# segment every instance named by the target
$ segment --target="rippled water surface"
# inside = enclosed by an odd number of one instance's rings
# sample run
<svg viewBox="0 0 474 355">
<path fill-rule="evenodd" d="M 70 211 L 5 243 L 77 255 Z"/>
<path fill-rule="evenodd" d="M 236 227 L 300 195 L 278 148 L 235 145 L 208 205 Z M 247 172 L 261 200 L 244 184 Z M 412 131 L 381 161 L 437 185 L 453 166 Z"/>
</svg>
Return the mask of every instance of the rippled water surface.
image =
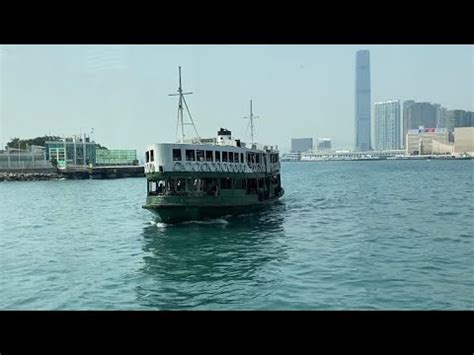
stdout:
<svg viewBox="0 0 474 355">
<path fill-rule="evenodd" d="M 282 179 L 286 194 L 281 202 L 258 214 L 168 226 L 155 221 L 149 212 L 141 208 L 146 194 L 146 179 L 95 180 L 0 183 L 0 309 L 474 309 L 474 161 L 386 161 L 371 162 L 282 163 Z"/>
</svg>

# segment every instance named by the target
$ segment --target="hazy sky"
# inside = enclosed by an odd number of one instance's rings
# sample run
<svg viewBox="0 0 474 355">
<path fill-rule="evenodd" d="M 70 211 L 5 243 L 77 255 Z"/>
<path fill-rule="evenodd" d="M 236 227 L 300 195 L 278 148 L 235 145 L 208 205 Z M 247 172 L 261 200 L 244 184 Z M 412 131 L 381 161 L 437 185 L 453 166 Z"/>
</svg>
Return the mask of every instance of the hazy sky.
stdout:
<svg viewBox="0 0 474 355">
<path fill-rule="evenodd" d="M 235 137 L 247 141 L 250 137 L 244 137 L 248 121 L 243 119 L 249 112 L 249 99 L 254 100 L 254 114 L 261 116 L 256 123 L 257 141 L 266 144 L 278 144 L 282 151 L 289 150 L 291 137 L 332 138 L 334 147 L 352 148 L 354 143 L 354 105 L 355 51 L 369 48 L 371 57 L 372 123 L 373 130 L 373 102 L 392 99 L 438 102 L 449 109 L 474 110 L 474 46 L 436 46 L 414 45 L 403 46 L 327 45 L 256 45 L 242 46 L 230 45 L 172 46 L 168 45 L 130 46 L 1 46 L 0 51 L 0 139 L 3 146 L 12 137 L 31 138 L 45 134 L 68 135 L 93 130 L 96 142 L 111 148 L 137 149 L 142 152 L 148 143 L 176 141 L 176 120 L 177 98 L 167 96 L 178 88 L 178 66 L 182 65 L 184 90 L 195 92 L 186 98 L 201 137 L 213 137 L 221 126 L 230 129 Z"/>
</svg>

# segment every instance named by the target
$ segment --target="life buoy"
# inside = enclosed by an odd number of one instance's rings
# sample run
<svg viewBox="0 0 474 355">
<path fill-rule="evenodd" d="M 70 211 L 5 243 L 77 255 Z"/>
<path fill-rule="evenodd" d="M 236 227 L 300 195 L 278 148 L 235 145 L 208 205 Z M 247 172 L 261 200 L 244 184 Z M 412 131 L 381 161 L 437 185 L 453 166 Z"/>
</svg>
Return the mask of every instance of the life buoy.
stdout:
<svg viewBox="0 0 474 355">
<path fill-rule="evenodd" d="M 209 163 L 205 162 L 201 164 L 200 168 L 202 172 L 209 172 L 210 169 L 208 164 Z"/>
<path fill-rule="evenodd" d="M 222 171 L 227 172 L 228 171 L 228 167 L 227 163 L 222 163 Z"/>
<path fill-rule="evenodd" d="M 214 163 L 210 163 L 210 170 L 213 172 L 217 171 L 216 170 L 216 163 L 212 162 Z"/>
<path fill-rule="evenodd" d="M 185 170 L 189 172 L 190 171 L 192 170 L 192 166 L 190 162 L 187 162 L 185 165 Z"/>
<path fill-rule="evenodd" d="M 174 165 L 174 171 L 180 171 L 184 170 L 181 168 L 183 168 L 181 163 L 180 162 L 176 162 Z"/>
<path fill-rule="evenodd" d="M 193 164 L 193 170 L 197 172 L 198 171 L 199 171 L 200 166 L 199 166 L 200 164 L 196 162 Z"/>
<path fill-rule="evenodd" d="M 234 165 L 233 164 L 229 164 L 228 169 L 229 172 L 234 172 Z"/>
</svg>

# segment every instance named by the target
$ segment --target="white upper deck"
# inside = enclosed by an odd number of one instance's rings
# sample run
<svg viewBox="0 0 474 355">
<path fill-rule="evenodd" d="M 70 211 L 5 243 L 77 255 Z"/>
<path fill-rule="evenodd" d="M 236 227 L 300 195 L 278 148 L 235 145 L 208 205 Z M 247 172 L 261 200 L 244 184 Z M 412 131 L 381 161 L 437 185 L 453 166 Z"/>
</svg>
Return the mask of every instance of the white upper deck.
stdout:
<svg viewBox="0 0 474 355">
<path fill-rule="evenodd" d="M 244 143 L 237 139 L 233 139 L 230 131 L 222 129 L 218 133 L 217 138 L 205 139 L 195 139 L 181 143 L 160 143 L 152 144 L 147 147 L 145 169 L 146 174 L 157 172 L 167 173 L 172 172 L 215 172 L 238 173 L 267 173 L 278 174 L 280 169 L 279 154 L 278 148 L 273 146 L 265 146 L 257 144 L 251 144 L 249 147 Z"/>
</svg>

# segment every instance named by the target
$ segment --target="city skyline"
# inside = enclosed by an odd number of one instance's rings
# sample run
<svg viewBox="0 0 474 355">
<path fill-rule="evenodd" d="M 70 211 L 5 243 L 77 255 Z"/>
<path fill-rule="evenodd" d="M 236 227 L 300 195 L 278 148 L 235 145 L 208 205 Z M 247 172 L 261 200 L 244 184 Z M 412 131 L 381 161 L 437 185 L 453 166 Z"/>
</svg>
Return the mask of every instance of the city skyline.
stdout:
<svg viewBox="0 0 474 355">
<path fill-rule="evenodd" d="M 474 94 L 473 89 L 474 71 L 473 46 L 263 46 L 0 46 L 0 137 L 3 145 L 13 137 L 27 138 L 49 134 L 67 135 L 94 130 L 95 141 L 112 148 L 133 148 L 142 151 L 148 142 L 175 141 L 176 102 L 167 95 L 176 90 L 178 64 L 183 67 L 183 89 L 196 93 L 189 98 L 190 108 L 201 136 L 213 136 L 221 126 L 232 130 L 234 136 L 249 140 L 245 134 L 246 122 L 241 118 L 247 114 L 248 99 L 253 99 L 255 110 L 261 117 L 256 124 L 257 141 L 270 144 L 278 144 L 282 151 L 289 150 L 291 137 L 331 137 L 335 148 L 354 148 L 354 57 L 357 50 L 370 50 L 372 102 L 392 99 L 436 102 L 450 110 L 458 109 L 473 111 Z"/>
</svg>

